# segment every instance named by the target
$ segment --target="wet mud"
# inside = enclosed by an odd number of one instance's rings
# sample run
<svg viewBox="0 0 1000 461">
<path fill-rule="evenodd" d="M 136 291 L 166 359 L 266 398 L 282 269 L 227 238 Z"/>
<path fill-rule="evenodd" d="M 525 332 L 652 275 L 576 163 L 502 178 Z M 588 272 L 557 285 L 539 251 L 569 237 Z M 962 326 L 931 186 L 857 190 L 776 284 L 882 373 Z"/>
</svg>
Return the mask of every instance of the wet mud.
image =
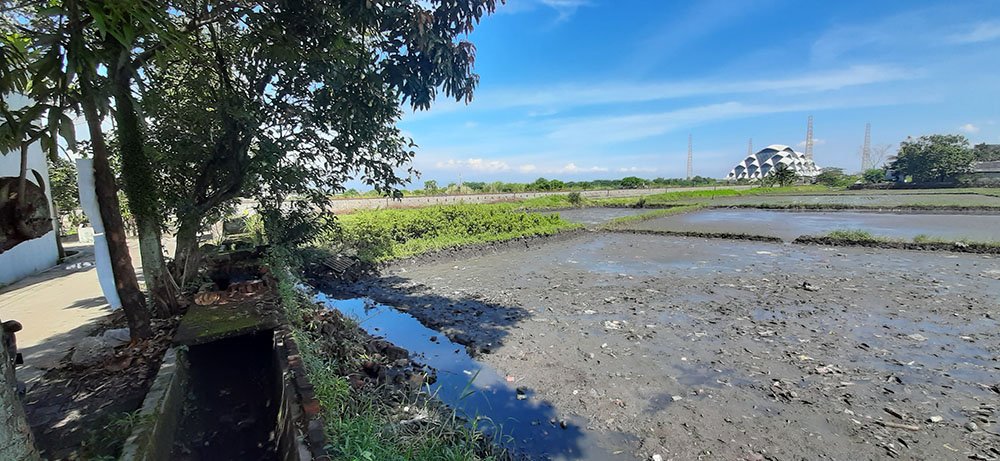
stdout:
<svg viewBox="0 0 1000 461">
<path fill-rule="evenodd" d="M 659 230 L 675 232 L 734 232 L 775 237 L 790 241 L 804 235 L 822 235 L 835 230 L 865 230 L 878 237 L 910 240 L 919 235 L 956 240 L 991 241 L 1000 240 L 1000 215 L 938 214 L 904 214 L 849 212 L 814 212 L 737 209 L 711 209 L 660 218 L 634 224 L 630 228 L 640 230 Z"/>
<path fill-rule="evenodd" d="M 405 262 L 384 271 L 383 276 L 351 284 L 348 290 L 397 307 L 476 354 L 476 359 L 530 392 L 531 398 L 549 403 L 557 414 L 579 415 L 581 428 L 604 435 L 603 448 L 626 458 L 705 459 L 989 459 L 1000 457 L 1000 320 L 1000 261 L 995 256 L 798 245 L 615 233 L 582 233 L 572 239 L 451 260 Z M 629 438 L 607 443 L 616 434 L 629 434 Z"/>
</svg>

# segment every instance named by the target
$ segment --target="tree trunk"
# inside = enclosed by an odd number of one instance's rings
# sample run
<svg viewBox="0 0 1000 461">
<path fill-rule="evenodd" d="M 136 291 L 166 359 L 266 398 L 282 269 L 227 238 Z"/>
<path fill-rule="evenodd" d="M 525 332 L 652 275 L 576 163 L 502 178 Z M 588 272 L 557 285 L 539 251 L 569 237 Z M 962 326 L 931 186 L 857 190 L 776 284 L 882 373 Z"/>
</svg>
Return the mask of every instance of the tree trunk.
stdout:
<svg viewBox="0 0 1000 461">
<path fill-rule="evenodd" d="M 39 460 L 40 456 L 35 446 L 33 436 L 26 419 L 22 403 L 17 394 L 12 361 L 6 346 L 6 332 L 0 327 L 0 371 L 2 375 L 0 379 L 0 459 L 16 461 L 29 461 Z"/>
<path fill-rule="evenodd" d="M 176 237 L 175 258 L 175 278 L 180 286 L 184 286 L 196 276 L 200 261 L 201 253 L 199 248 L 198 235 L 201 226 L 200 220 L 188 218 L 181 220 Z"/>
<path fill-rule="evenodd" d="M 117 123 L 122 168 L 123 184 L 129 205 L 136 222 L 144 277 L 157 315 L 163 317 L 180 313 L 180 304 L 178 300 L 178 290 L 167 269 L 163 254 L 160 221 L 160 209 L 153 190 L 156 183 L 150 161 L 145 150 L 137 113 L 131 99 L 130 78 L 120 73 L 114 76 L 115 119 Z"/>
<path fill-rule="evenodd" d="M 81 79 L 84 95 L 81 104 L 88 125 L 94 157 L 94 170 L 96 194 L 100 213 L 105 229 L 105 237 L 108 245 L 116 287 L 127 319 L 133 341 L 151 337 L 150 314 L 139 286 L 128 250 L 125 231 L 116 190 L 115 179 L 109 164 L 107 146 L 101 127 L 101 121 L 93 95 L 93 91 L 85 79 Z"/>
</svg>

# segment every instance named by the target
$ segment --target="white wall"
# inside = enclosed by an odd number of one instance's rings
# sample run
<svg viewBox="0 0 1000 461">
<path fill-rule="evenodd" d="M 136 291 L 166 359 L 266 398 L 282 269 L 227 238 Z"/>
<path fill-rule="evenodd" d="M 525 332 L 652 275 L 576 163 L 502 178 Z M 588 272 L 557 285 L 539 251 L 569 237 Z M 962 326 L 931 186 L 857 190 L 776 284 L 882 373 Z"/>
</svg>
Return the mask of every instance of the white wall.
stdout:
<svg viewBox="0 0 1000 461">
<path fill-rule="evenodd" d="M 0 286 L 6 285 L 32 274 L 48 268 L 56 264 L 58 260 L 57 238 L 55 228 L 41 237 L 24 242 L 0 254 Z M 37 185 L 33 175 L 29 174 L 31 169 L 38 171 L 46 182 L 49 179 L 46 158 L 39 144 L 36 143 L 29 147 L 28 167 L 29 171 L 28 180 Z M 18 177 L 20 168 L 20 153 L 16 151 L 0 155 L 0 176 Z M 17 108 L 26 104 L 26 99 L 17 95 L 7 98 L 8 104 L 13 108 Z M 53 210 L 51 192 L 51 184 L 45 183 L 44 188 L 49 205 L 49 211 Z"/>
</svg>

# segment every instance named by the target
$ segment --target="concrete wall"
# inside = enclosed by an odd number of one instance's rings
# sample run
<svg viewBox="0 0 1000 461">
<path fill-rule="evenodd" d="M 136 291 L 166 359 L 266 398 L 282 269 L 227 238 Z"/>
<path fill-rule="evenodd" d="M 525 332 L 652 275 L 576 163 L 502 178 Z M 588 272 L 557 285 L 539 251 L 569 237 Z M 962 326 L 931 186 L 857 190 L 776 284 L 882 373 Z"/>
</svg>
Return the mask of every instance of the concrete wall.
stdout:
<svg viewBox="0 0 1000 461">
<path fill-rule="evenodd" d="M 32 274 L 48 268 L 56 264 L 58 260 L 57 237 L 57 231 L 53 230 L 40 237 L 23 242 L 12 248 L 0 254 L 0 286 L 7 285 Z M 48 173 L 46 157 L 37 142 L 29 147 L 29 156 L 28 165 L 29 173 L 27 177 L 31 183 L 38 185 L 29 170 L 35 170 L 48 182 Z M 0 155 L 0 176 L 18 177 L 20 168 L 20 152 L 14 151 Z M 12 96 L 7 99 L 7 103 L 13 108 L 21 107 L 28 101 L 24 98 L 19 96 Z M 51 184 L 47 183 L 42 185 L 49 203 L 49 210 L 53 210 L 51 194 Z"/>
</svg>

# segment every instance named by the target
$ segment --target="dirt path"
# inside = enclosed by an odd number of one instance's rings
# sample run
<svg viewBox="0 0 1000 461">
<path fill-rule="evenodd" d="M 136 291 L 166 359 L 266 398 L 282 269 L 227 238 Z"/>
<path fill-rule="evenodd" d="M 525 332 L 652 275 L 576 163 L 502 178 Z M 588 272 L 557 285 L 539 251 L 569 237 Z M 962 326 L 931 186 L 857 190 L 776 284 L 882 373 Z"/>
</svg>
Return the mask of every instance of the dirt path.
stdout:
<svg viewBox="0 0 1000 461">
<path fill-rule="evenodd" d="M 430 326 L 485 353 L 480 358 L 565 412 L 583 416 L 594 430 L 632 434 L 638 441 L 620 449 L 645 459 L 657 453 L 664 459 L 953 459 L 992 459 L 1000 456 L 1000 429 L 997 423 L 1000 388 L 1000 260 L 986 256 L 847 248 L 830 248 L 642 235 L 590 233 L 571 240 L 455 261 L 404 265 L 391 270 L 380 280 L 358 283 L 352 290 L 404 308 Z"/>
</svg>

